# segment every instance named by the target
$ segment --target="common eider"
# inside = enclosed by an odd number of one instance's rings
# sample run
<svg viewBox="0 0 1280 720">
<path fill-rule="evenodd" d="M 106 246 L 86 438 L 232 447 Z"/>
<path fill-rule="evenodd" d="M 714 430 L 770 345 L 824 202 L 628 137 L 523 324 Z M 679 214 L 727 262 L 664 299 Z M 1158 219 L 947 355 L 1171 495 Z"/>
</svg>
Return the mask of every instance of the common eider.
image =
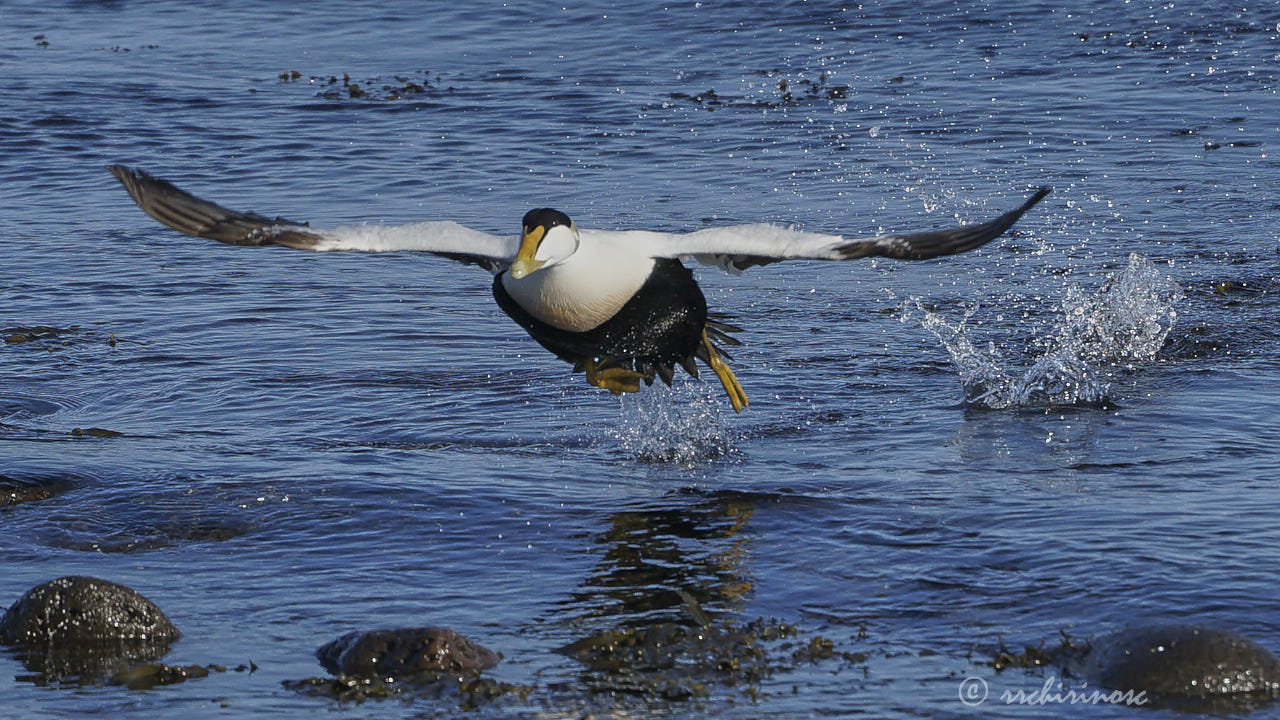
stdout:
<svg viewBox="0 0 1280 720">
<path fill-rule="evenodd" d="M 842 260 L 876 256 L 919 261 L 972 250 L 1001 235 L 1051 190 L 1042 187 L 1019 207 L 988 222 L 935 231 L 850 238 L 764 224 L 712 228 L 681 234 L 639 230 L 619 231 L 579 229 L 564 212 L 537 208 L 524 215 L 521 236 L 494 235 L 443 220 L 398 226 L 352 227 L 321 231 L 301 222 L 230 210 L 194 196 L 143 171 L 116 164 L 108 167 L 144 212 L 181 233 L 235 245 L 277 245 L 312 251 L 422 251 L 482 267 L 493 273 L 493 294 L 500 308 L 542 346 L 584 373 L 589 383 L 617 394 L 637 391 L 657 377 L 670 385 L 677 365 L 697 378 L 699 359 L 714 371 L 737 413 L 748 405 L 747 396 L 727 363 L 723 345 L 741 344 L 728 334 L 740 330 L 708 310 L 705 297 L 682 258 L 690 258 L 737 273 L 752 266 L 792 259 Z"/>
</svg>

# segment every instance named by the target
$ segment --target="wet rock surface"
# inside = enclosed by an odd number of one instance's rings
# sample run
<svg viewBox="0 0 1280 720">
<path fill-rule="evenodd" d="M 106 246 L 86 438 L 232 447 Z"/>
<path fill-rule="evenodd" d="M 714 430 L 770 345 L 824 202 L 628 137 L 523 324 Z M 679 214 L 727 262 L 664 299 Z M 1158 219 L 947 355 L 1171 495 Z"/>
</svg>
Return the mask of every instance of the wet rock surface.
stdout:
<svg viewBox="0 0 1280 720">
<path fill-rule="evenodd" d="M 50 643 L 58 644 L 104 641 L 171 641 L 180 637 L 180 633 L 156 605 L 131 588 L 104 580 L 82 576 L 65 576 L 33 588 L 9 608 L 0 620 L 0 643 L 36 647 Z"/>
<path fill-rule="evenodd" d="M 181 634 L 154 603 L 128 587 L 100 579 L 69 575 L 32 588 L 0 617 L 0 644 L 18 646 L 21 661 L 35 675 L 26 679 L 39 683 L 54 682 L 69 678 L 89 682 L 127 670 L 136 664 L 160 658 Z"/>
<path fill-rule="evenodd" d="M 1273 653 L 1253 640 L 1233 631 L 1187 625 L 1137 626 L 1084 642 L 1063 634 L 1057 644 L 1026 645 L 1019 652 L 1000 644 L 991 663 L 997 671 L 1012 668 L 1034 669 L 1059 668 L 1065 676 L 1079 680 L 1082 697 L 1100 687 L 1140 699 L 1137 704 L 1149 707 L 1165 707 L 1187 712 L 1228 713 L 1246 712 L 1273 703 L 1280 695 L 1280 662 Z"/>
<path fill-rule="evenodd" d="M 326 670 L 337 675 L 360 677 L 408 677 L 429 674 L 451 674 L 476 672 L 494 667 L 501 659 L 497 654 L 446 628 L 427 627 L 421 628 L 387 629 L 350 633 L 319 648 L 316 655 Z"/>
<path fill-rule="evenodd" d="M 1144 691 L 1159 698 L 1207 699 L 1249 695 L 1270 699 L 1280 694 L 1280 661 L 1267 649 L 1240 634 L 1224 630 L 1181 625 L 1130 628 L 1095 640 L 1082 661 L 1082 675 L 1101 685 L 1112 689 Z"/>
</svg>

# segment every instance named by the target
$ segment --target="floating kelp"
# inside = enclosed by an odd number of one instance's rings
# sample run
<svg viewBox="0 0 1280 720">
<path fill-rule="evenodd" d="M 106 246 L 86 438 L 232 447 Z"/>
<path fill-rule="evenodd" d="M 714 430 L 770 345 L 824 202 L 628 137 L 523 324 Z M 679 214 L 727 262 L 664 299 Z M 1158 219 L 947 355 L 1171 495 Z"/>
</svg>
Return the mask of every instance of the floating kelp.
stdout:
<svg viewBox="0 0 1280 720">
<path fill-rule="evenodd" d="M 1059 645 L 1047 647 L 1043 639 L 1038 645 L 1024 645 L 1021 650 L 1012 650 L 1001 640 L 990 664 L 998 671 L 1010 668 L 1035 668 L 1049 666 L 1078 657 L 1088 651 L 1089 644 L 1074 640 L 1061 631 Z"/>
<path fill-rule="evenodd" d="M 527 700 L 535 689 L 530 686 L 502 682 L 473 674 L 451 675 L 428 675 L 404 679 L 388 679 L 342 675 L 326 678 L 316 677 L 282 682 L 285 688 L 301 694 L 344 702 L 359 702 L 401 697 L 432 701 L 466 710 L 474 709 L 504 699 Z"/>
<path fill-rule="evenodd" d="M 158 686 L 182 683 L 189 679 L 209 677 L 210 672 L 226 672 L 226 667 L 218 665 L 198 665 L 174 666 L 155 663 L 144 663 L 114 674 L 110 680 L 111 684 L 124 686 L 132 690 L 147 690 Z"/>
<path fill-rule="evenodd" d="M 11 345 L 20 345 L 33 343 L 45 349 L 52 349 L 70 344 L 64 336 L 78 331 L 79 327 L 60 328 L 38 325 L 40 326 L 25 326 L 11 327 L 0 329 L 0 337 L 4 338 L 5 343 Z"/>
<path fill-rule="evenodd" d="M 831 84 L 827 72 L 820 72 L 815 80 L 802 76 L 782 76 L 781 70 L 760 71 L 765 80 L 758 84 L 752 83 L 742 95 L 710 88 L 696 93 L 672 92 L 667 94 L 669 100 L 682 104 L 691 104 L 699 108 L 711 111 L 723 108 L 741 108 L 768 109 L 798 106 L 824 100 L 842 100 L 848 98 L 852 91 L 849 85 Z M 651 106 L 645 109 L 655 109 Z"/>
<path fill-rule="evenodd" d="M 305 76 L 297 70 L 287 70 L 278 74 L 279 83 L 291 84 L 305 81 L 309 86 L 321 88 L 315 96 L 330 100 L 351 100 L 356 99 L 374 102 L 384 102 L 417 98 L 436 92 L 449 92 L 449 88 L 438 87 L 443 77 L 423 71 L 395 75 L 388 78 L 377 76 L 358 82 L 353 80 L 349 74 L 321 76 Z"/>
</svg>

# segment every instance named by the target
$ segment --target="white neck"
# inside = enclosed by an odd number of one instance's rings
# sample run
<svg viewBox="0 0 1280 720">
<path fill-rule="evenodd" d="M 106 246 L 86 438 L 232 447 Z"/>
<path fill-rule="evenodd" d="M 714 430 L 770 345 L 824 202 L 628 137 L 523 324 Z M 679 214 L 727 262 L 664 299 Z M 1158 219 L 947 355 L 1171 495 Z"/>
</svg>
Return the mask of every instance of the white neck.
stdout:
<svg viewBox="0 0 1280 720">
<path fill-rule="evenodd" d="M 501 279 L 504 289 L 524 310 L 537 319 L 562 330 L 580 332 L 594 329 L 615 315 L 646 281 L 654 265 L 654 259 L 623 239 L 624 233 L 582 230 L 578 250 L 564 260 L 517 280 L 504 273 Z"/>
</svg>

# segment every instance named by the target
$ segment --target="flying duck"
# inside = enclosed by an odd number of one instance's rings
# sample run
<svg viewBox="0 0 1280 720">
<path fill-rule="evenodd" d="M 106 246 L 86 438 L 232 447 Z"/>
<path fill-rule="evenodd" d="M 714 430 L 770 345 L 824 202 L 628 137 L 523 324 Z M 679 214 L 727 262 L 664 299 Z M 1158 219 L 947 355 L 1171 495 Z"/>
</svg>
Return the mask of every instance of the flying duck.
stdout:
<svg viewBox="0 0 1280 720">
<path fill-rule="evenodd" d="M 682 234 L 639 230 L 617 231 L 579 229 L 564 212 L 543 208 L 525 213 L 520 236 L 488 234 L 446 220 L 395 226 L 365 226 L 313 229 L 307 223 L 230 210 L 196 197 L 141 170 L 113 164 L 107 167 L 146 214 L 182 233 L 234 245 L 277 245 L 310 251 L 425 252 L 485 268 L 494 275 L 492 292 L 500 308 L 546 349 L 584 373 L 589 383 L 617 394 L 636 392 L 657 377 L 670 385 L 677 365 L 696 378 L 699 359 L 713 370 L 738 413 L 748 405 L 748 398 L 727 362 L 723 345 L 740 345 L 729 333 L 741 330 L 708 310 L 704 295 L 682 259 L 687 257 L 737 273 L 752 266 L 792 259 L 842 260 L 876 256 L 917 261 L 971 250 L 1001 235 L 1051 190 L 1042 187 L 1017 208 L 990 221 L 946 230 L 852 238 L 763 224 L 710 228 Z"/>
</svg>

